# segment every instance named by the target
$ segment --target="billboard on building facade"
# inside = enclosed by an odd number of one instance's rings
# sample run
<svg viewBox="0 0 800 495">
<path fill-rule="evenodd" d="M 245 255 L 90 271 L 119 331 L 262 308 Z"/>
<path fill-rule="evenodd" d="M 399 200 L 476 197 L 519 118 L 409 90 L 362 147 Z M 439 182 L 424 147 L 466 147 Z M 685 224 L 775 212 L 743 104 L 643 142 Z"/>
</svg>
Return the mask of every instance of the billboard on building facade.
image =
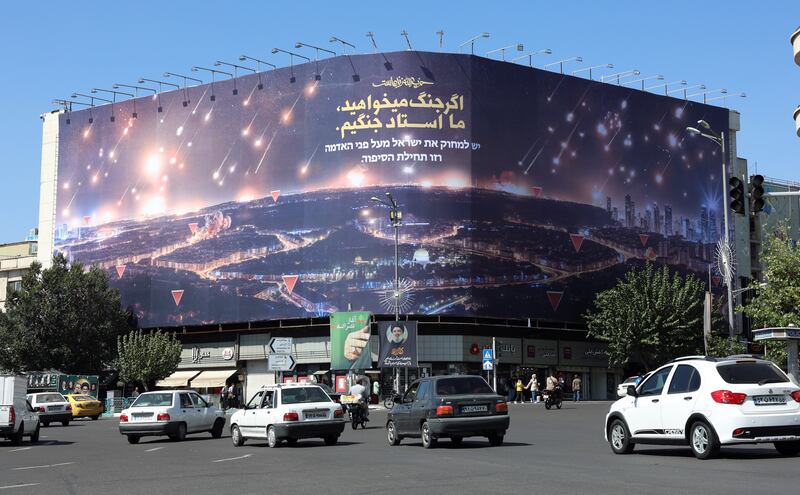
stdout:
<svg viewBox="0 0 800 495">
<path fill-rule="evenodd" d="M 649 260 L 667 263 L 680 271 L 705 273 L 722 230 L 721 155 L 715 143 L 688 135 L 684 129 L 702 118 L 718 129 L 728 129 L 728 110 L 633 89 L 467 55 L 414 52 L 339 57 L 60 115 L 55 247 L 71 259 L 103 267 L 142 327 L 245 321 L 326 315 L 350 307 L 380 313 L 393 313 L 394 236 L 387 208 L 371 199 L 390 192 L 403 210 L 399 255 L 403 313 L 525 317 L 578 322 L 597 292 L 612 285 L 624 272 Z"/>
<path fill-rule="evenodd" d="M 330 340 L 331 370 L 364 370 L 372 368 L 372 356 L 370 338 L 370 313 L 362 311 L 354 312 L 333 312 L 330 317 Z"/>
<path fill-rule="evenodd" d="M 380 351 L 378 363 L 379 368 L 418 368 L 417 321 L 393 321 L 391 322 L 378 322 L 378 334 L 380 341 Z"/>
</svg>

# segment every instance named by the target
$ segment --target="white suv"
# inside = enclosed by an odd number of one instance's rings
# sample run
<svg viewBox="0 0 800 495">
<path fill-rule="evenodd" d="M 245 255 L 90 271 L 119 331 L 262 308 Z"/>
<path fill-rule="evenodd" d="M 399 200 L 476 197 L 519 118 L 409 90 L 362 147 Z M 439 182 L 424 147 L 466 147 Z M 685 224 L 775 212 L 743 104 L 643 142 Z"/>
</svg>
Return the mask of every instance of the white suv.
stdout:
<svg viewBox="0 0 800 495">
<path fill-rule="evenodd" d="M 341 405 L 333 401 L 320 386 L 307 384 L 280 384 L 263 387 L 253 396 L 244 409 L 235 412 L 231 418 L 231 430 L 233 445 L 242 446 L 247 438 L 266 439 L 269 447 L 277 447 L 284 439 L 292 446 L 301 438 L 322 438 L 326 445 L 335 445 L 344 429 L 345 423 Z"/>
<path fill-rule="evenodd" d="M 208 432 L 215 438 L 221 437 L 225 424 L 225 413 L 220 409 L 207 403 L 199 394 L 190 390 L 162 390 L 164 391 L 148 392 L 139 395 L 129 408 L 122 411 L 120 417 L 119 430 L 121 434 L 126 435 L 129 443 L 137 444 L 142 436 L 166 436 L 175 441 L 182 441 L 187 433 Z"/>
<path fill-rule="evenodd" d="M 728 358 L 714 358 L 698 356 L 676 359 L 656 370 L 645 380 L 636 387 L 629 387 L 627 396 L 615 402 L 606 417 L 604 433 L 613 451 L 618 454 L 630 453 L 636 444 L 662 444 L 689 445 L 697 459 L 708 459 L 718 454 L 721 445 L 772 443 L 780 454 L 790 456 L 800 453 L 800 389 L 778 368 L 771 362 L 750 357 L 733 356 Z"/>
</svg>

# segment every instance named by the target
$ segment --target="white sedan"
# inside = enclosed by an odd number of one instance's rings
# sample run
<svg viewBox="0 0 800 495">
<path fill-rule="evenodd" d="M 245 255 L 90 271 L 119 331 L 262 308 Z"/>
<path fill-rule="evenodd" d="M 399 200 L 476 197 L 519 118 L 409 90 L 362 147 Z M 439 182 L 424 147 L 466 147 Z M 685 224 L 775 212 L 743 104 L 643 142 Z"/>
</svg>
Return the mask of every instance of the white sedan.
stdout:
<svg viewBox="0 0 800 495">
<path fill-rule="evenodd" d="M 335 445 L 345 426 L 343 410 L 340 405 L 333 401 L 320 386 L 306 384 L 280 384 L 264 387 L 252 397 L 244 409 L 235 412 L 231 418 L 231 431 L 233 444 L 237 447 L 243 445 L 246 439 L 265 439 L 271 448 L 279 446 L 283 440 L 293 446 L 299 439 L 310 438 L 322 438 L 326 445 Z"/>
<path fill-rule="evenodd" d="M 209 404 L 196 392 L 189 390 L 166 390 L 154 392 L 147 392 L 140 395 L 129 408 L 121 411 L 119 429 L 121 434 L 126 435 L 129 443 L 136 444 L 143 436 L 166 436 L 175 441 L 182 441 L 187 433 L 208 432 L 215 438 L 221 437 L 225 424 L 225 414 L 223 410 Z"/>
<path fill-rule="evenodd" d="M 618 385 L 617 389 L 617 393 L 618 397 L 622 398 L 627 396 L 628 386 L 632 386 L 637 387 L 639 383 L 649 376 L 650 373 L 643 375 L 637 375 L 626 378 L 623 382 Z"/>
</svg>

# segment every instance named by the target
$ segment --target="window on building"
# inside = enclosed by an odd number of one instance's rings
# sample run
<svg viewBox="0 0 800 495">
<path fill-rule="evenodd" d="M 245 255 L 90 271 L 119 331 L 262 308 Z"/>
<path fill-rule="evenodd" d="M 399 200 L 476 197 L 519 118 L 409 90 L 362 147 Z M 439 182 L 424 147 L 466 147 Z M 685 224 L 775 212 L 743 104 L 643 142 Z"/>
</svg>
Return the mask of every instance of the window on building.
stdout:
<svg viewBox="0 0 800 495">
<path fill-rule="evenodd" d="M 8 282 L 7 287 L 7 296 L 14 292 L 19 291 L 22 289 L 22 284 L 21 280 L 15 280 L 17 281 L 12 281 Z"/>
<path fill-rule="evenodd" d="M 29 246 L 29 255 L 34 256 L 38 254 L 38 244 L 36 243 L 30 243 Z"/>
</svg>

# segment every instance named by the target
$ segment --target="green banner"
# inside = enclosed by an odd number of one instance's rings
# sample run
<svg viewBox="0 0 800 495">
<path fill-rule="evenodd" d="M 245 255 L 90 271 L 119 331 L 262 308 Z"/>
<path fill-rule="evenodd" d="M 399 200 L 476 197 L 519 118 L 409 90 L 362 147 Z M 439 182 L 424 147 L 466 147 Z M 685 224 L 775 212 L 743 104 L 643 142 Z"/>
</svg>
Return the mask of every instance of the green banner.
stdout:
<svg viewBox="0 0 800 495">
<path fill-rule="evenodd" d="M 370 322 L 371 312 L 335 312 L 330 315 L 331 349 L 331 370 L 360 370 L 372 368 L 372 363 L 370 339 Z"/>
</svg>

